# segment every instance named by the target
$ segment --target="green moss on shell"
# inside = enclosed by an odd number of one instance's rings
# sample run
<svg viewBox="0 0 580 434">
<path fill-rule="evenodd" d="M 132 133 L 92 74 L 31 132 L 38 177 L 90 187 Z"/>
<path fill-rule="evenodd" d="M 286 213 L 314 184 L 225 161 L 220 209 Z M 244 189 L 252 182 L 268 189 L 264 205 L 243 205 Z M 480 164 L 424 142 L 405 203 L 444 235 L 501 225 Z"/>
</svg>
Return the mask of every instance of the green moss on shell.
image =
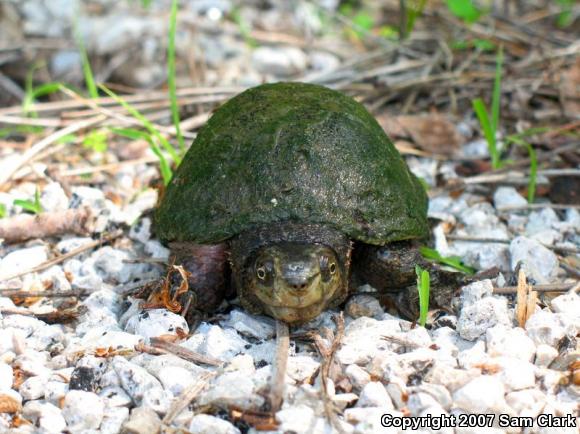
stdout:
<svg viewBox="0 0 580 434">
<path fill-rule="evenodd" d="M 157 235 L 164 240 L 194 241 L 198 243 L 217 243 L 258 225 L 268 225 L 283 221 L 293 221 L 326 224 L 346 233 L 353 239 L 375 244 L 424 236 L 428 233 L 426 194 L 380 126 L 362 105 L 342 93 L 317 85 L 298 83 L 278 83 L 258 86 L 236 96 L 219 108 L 199 133 L 175 174 L 156 213 Z"/>
</svg>

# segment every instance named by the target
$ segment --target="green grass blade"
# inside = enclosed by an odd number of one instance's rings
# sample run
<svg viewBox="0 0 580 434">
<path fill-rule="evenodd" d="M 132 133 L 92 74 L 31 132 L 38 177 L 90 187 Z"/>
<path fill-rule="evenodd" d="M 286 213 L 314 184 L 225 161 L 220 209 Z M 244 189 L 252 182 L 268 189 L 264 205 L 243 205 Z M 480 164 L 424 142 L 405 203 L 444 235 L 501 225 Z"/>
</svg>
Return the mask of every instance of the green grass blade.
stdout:
<svg viewBox="0 0 580 434">
<path fill-rule="evenodd" d="M 524 132 L 519 134 L 506 137 L 506 143 L 512 142 L 524 147 L 527 149 L 530 160 L 530 170 L 528 186 L 528 203 L 533 203 L 535 198 L 536 187 L 537 181 L 537 171 L 538 165 L 536 152 L 531 144 L 523 139 L 522 140 L 522 136 L 525 136 L 527 132 Z"/>
<path fill-rule="evenodd" d="M 430 290 L 430 276 L 428 270 L 423 270 L 420 266 L 416 266 L 415 268 L 417 276 L 417 288 L 419 296 L 419 305 L 420 311 L 419 320 L 419 324 L 424 327 L 427 320 L 427 316 L 429 308 Z"/>
<path fill-rule="evenodd" d="M 457 270 L 466 274 L 470 275 L 474 274 L 476 270 L 472 267 L 468 266 L 463 263 L 459 257 L 454 256 L 446 257 L 442 256 L 439 252 L 435 250 L 425 246 L 421 246 L 420 251 L 421 255 L 426 259 L 434 261 L 453 268 Z"/>
<path fill-rule="evenodd" d="M 111 97 L 130 113 L 131 116 L 140 121 L 145 128 L 163 147 L 177 165 L 181 162 L 181 158 L 173 147 L 166 138 L 162 136 L 152 123 L 136 109 L 115 93 L 100 83 L 99 88 L 109 96 Z"/>
<path fill-rule="evenodd" d="M 99 97 L 98 90 L 94 77 L 84 42 L 82 37 L 78 31 L 76 20 L 75 19 L 74 25 L 74 29 L 75 37 L 81 57 L 82 66 L 85 82 L 90 98 L 95 99 Z"/>
<path fill-rule="evenodd" d="M 185 145 L 183 136 L 181 132 L 180 124 L 179 111 L 177 102 L 176 87 L 176 66 L 175 39 L 177 23 L 178 0 L 172 0 L 169 30 L 168 55 L 168 83 L 170 98 L 170 104 L 172 116 L 172 120 L 175 127 L 180 151 L 182 155 L 185 153 Z"/>
<path fill-rule="evenodd" d="M 413 8 L 413 6 L 408 9 L 408 13 L 406 33 L 409 36 L 413 31 L 416 19 L 421 15 L 427 3 L 427 0 L 417 0 Z"/>
<path fill-rule="evenodd" d="M 503 46 L 500 45 L 496 57 L 496 67 L 494 83 L 492 98 L 492 105 L 491 110 L 492 114 L 491 127 L 495 134 L 498 131 L 499 123 L 500 106 L 501 94 L 502 70 L 503 60 Z"/>
<path fill-rule="evenodd" d="M 497 148 L 495 131 L 492 126 L 485 104 L 481 98 L 477 98 L 472 101 L 473 108 L 478 118 L 484 134 L 484 136 L 487 142 L 493 168 L 496 169 L 500 167 L 499 158 L 499 154 Z"/>
</svg>

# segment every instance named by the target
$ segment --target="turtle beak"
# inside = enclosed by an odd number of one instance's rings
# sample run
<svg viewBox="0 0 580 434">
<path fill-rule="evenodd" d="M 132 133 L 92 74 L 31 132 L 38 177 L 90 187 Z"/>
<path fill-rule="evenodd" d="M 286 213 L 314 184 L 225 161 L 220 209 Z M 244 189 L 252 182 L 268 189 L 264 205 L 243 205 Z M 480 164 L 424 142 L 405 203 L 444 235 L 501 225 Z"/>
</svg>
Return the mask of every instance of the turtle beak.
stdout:
<svg viewBox="0 0 580 434">
<path fill-rule="evenodd" d="M 282 270 L 283 279 L 287 285 L 288 292 L 292 295 L 298 297 L 306 295 L 312 286 L 316 278 L 320 273 L 318 267 L 313 267 L 313 263 L 302 261 L 297 261 L 285 264 Z"/>
</svg>

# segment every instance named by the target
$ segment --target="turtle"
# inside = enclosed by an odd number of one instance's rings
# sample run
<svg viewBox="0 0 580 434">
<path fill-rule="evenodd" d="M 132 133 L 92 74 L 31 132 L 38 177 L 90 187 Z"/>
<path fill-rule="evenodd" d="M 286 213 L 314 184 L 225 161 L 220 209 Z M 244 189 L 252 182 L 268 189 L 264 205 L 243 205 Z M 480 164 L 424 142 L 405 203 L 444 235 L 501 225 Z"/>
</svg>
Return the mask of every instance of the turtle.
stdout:
<svg viewBox="0 0 580 434">
<path fill-rule="evenodd" d="M 155 232 L 170 249 L 172 260 L 186 271 L 187 289 L 180 297 L 182 309 L 211 313 L 227 298 L 238 296 L 241 305 L 250 313 L 264 314 L 289 324 L 300 324 L 314 319 L 325 309 L 341 305 L 352 291 L 353 279 L 367 283 L 382 292 L 398 291 L 416 283 L 415 264 L 425 264 L 417 248 L 418 241 L 428 237 L 427 194 L 421 182 L 413 174 L 380 125 L 364 106 L 347 95 L 320 85 L 295 82 L 279 82 L 250 88 L 235 96 L 218 108 L 199 132 L 168 185 L 155 212 Z"/>
</svg>

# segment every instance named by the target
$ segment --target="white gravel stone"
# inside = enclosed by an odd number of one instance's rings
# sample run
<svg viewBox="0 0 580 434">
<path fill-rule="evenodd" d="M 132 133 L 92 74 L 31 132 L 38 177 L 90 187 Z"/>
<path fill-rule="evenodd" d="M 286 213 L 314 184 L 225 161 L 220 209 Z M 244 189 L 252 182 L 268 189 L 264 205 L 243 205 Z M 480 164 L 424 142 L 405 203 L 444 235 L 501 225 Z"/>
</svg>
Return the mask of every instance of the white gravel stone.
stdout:
<svg viewBox="0 0 580 434">
<path fill-rule="evenodd" d="M 68 384 L 60 381 L 48 381 L 45 386 L 44 392 L 44 396 L 45 400 L 55 405 L 60 405 L 62 398 L 64 398 L 69 389 Z"/>
<path fill-rule="evenodd" d="M 297 74 L 304 71 L 308 61 L 306 56 L 302 50 L 294 47 L 271 47 L 263 46 L 255 49 L 252 55 L 252 60 L 256 69 L 263 74 L 272 74 L 278 76 L 286 77 Z"/>
<path fill-rule="evenodd" d="M 377 433 L 384 434 L 399 434 L 399 429 L 392 427 L 383 427 L 381 424 L 381 416 L 387 414 L 391 415 L 395 418 L 403 416 L 402 412 L 394 411 L 388 407 L 356 407 L 352 408 L 349 408 L 344 411 L 344 419 L 351 424 L 355 425 L 354 434 L 373 434 Z"/>
<path fill-rule="evenodd" d="M 560 221 L 557 215 L 553 209 L 549 208 L 544 208 L 539 211 L 532 211 L 529 216 L 525 231 L 527 236 L 531 236 L 543 231 L 551 229 L 554 226 Z"/>
<path fill-rule="evenodd" d="M 457 360 L 460 367 L 467 369 L 486 363 L 488 361 L 489 357 L 485 350 L 485 342 L 479 339 L 471 348 L 461 351 L 458 355 Z"/>
<path fill-rule="evenodd" d="M 163 388 L 160 382 L 143 368 L 136 365 L 119 356 L 115 356 L 112 362 L 113 368 L 117 374 L 123 388 L 137 405 L 142 405 L 145 407 L 149 407 L 158 412 L 163 412 L 167 410 L 171 400 L 171 396 Z"/>
<path fill-rule="evenodd" d="M 382 383 L 374 381 L 371 381 L 365 385 L 360 394 L 359 399 L 356 405 L 358 407 L 387 407 L 393 410 L 394 406 L 390 397 Z"/>
<path fill-rule="evenodd" d="M 348 324 L 345 329 L 345 335 L 342 341 L 341 347 L 336 354 L 337 360 L 344 364 L 357 364 L 362 365 L 368 363 L 377 352 L 390 348 L 389 343 L 382 338 L 384 335 L 395 334 L 401 331 L 401 327 L 399 321 L 395 320 L 383 320 L 381 321 L 366 317 L 361 317 Z"/>
<path fill-rule="evenodd" d="M 576 316 L 580 315 L 580 296 L 575 292 L 570 291 L 551 300 L 551 307 L 554 312 L 568 314 L 572 316 Z"/>
<path fill-rule="evenodd" d="M 11 389 L 12 387 L 14 377 L 13 374 L 13 370 L 11 366 L 5 363 L 0 362 L 0 392 L 6 390 Z"/>
<path fill-rule="evenodd" d="M 108 245 L 94 252 L 91 258 L 94 262 L 94 268 L 103 280 L 103 281 L 118 284 L 123 284 L 134 280 L 148 280 L 151 276 L 151 270 L 148 264 L 137 264 L 123 262 L 126 260 L 131 259 L 131 255 L 126 251 L 112 248 Z"/>
<path fill-rule="evenodd" d="M 503 383 L 506 388 L 506 391 L 513 391 L 531 388 L 534 387 L 536 379 L 536 367 L 531 363 L 514 358 L 508 357 L 499 357 L 490 359 L 489 364 L 497 364 L 501 369 L 500 373 L 495 374 Z"/>
<path fill-rule="evenodd" d="M 123 425 L 122 432 L 126 434 L 158 434 L 161 427 L 161 421 L 159 417 L 152 409 L 145 407 L 139 407 L 132 409 L 130 417 Z"/>
<path fill-rule="evenodd" d="M 174 396 L 178 396 L 185 389 L 195 382 L 195 379 L 192 373 L 184 368 L 176 367 L 165 367 L 159 373 L 159 379 L 165 389 L 170 391 Z"/>
<path fill-rule="evenodd" d="M 364 369 L 359 366 L 355 364 L 349 364 L 344 371 L 353 386 L 354 390 L 359 391 L 363 389 L 371 380 L 370 376 Z"/>
<path fill-rule="evenodd" d="M 461 306 L 466 307 L 472 305 L 478 301 L 485 297 L 491 296 L 493 293 L 493 285 L 490 279 L 474 282 L 468 285 L 461 288 Z"/>
<path fill-rule="evenodd" d="M 493 196 L 494 206 L 499 210 L 506 207 L 515 207 L 528 205 L 526 199 L 519 194 L 515 188 L 504 186 L 500 186 L 495 192 Z"/>
<path fill-rule="evenodd" d="M 228 328 L 223 329 L 216 325 L 211 325 L 203 322 L 197 329 L 195 334 L 182 344 L 183 346 L 211 357 L 226 361 L 229 360 L 237 354 L 244 351 L 247 343 L 234 329 Z"/>
<path fill-rule="evenodd" d="M 48 376 L 35 376 L 27 379 L 20 385 L 19 392 L 25 400 L 35 400 L 44 397 L 45 392 L 45 388 L 48 381 Z"/>
<path fill-rule="evenodd" d="M 457 325 L 457 330 L 462 338 L 469 340 L 474 340 L 486 333 L 486 330 L 498 324 L 509 326 L 511 325 L 511 321 L 508 315 L 507 302 L 506 298 L 493 296 L 484 298 L 462 309 Z"/>
<path fill-rule="evenodd" d="M 29 269 L 41 264 L 48 259 L 48 250 L 46 246 L 42 245 L 43 246 L 37 246 L 16 250 L 4 256 L 4 257 L 0 262 L 0 280 L 2 280 L 9 276 Z"/>
<path fill-rule="evenodd" d="M 345 310 L 348 315 L 353 318 L 359 318 L 363 316 L 379 319 L 384 313 L 384 311 L 377 298 L 370 295 L 362 294 L 351 296 L 346 305 Z"/>
<path fill-rule="evenodd" d="M 421 414 L 426 408 L 435 407 L 440 407 L 440 405 L 435 398 L 431 395 L 427 393 L 421 392 L 411 393 L 408 398 L 407 407 L 410 412 L 412 416 L 417 416 Z"/>
<path fill-rule="evenodd" d="M 202 405 L 207 405 L 215 403 L 236 406 L 242 409 L 251 409 L 261 406 L 264 402 L 264 398 L 256 393 L 255 389 L 256 387 L 254 381 L 244 373 L 236 372 L 228 372 L 219 376 L 204 393 L 199 396 L 199 403 Z"/>
<path fill-rule="evenodd" d="M 249 375 L 253 374 L 256 371 L 253 358 L 250 354 L 239 354 L 231 359 L 230 363 L 226 367 L 224 371 L 228 372 L 237 371 L 246 373 Z M 295 369 L 297 365 L 293 365 L 293 369 Z"/>
<path fill-rule="evenodd" d="M 287 370 L 286 374 L 289 379 L 299 384 L 310 381 L 317 372 L 321 363 L 309 356 L 298 355 L 288 358 Z"/>
<path fill-rule="evenodd" d="M 205 414 L 198 414 L 193 417 L 189 425 L 189 431 L 198 434 L 240 434 L 240 431 L 228 421 L 221 419 L 217 417 Z"/>
<path fill-rule="evenodd" d="M 37 424 L 41 432 L 46 433 L 59 433 L 64 432 L 67 424 L 60 408 L 50 403 L 45 403 L 37 401 L 29 401 L 23 408 L 23 416 L 27 419 Z"/>
<path fill-rule="evenodd" d="M 506 356 L 515 357 L 527 362 L 533 361 L 536 349 L 536 345 L 532 339 L 528 337 L 525 331 L 519 327 L 511 329 L 503 325 L 497 325 L 486 330 L 486 335 L 487 351 L 490 356 Z"/>
<path fill-rule="evenodd" d="M 100 390 L 99 394 L 105 401 L 108 408 L 117 407 L 122 407 L 129 406 L 132 401 L 130 396 L 119 386 L 108 386 Z"/>
<path fill-rule="evenodd" d="M 574 336 L 577 331 L 574 325 L 567 317 L 560 314 L 555 314 L 546 310 L 538 310 L 526 321 L 525 328 L 529 337 L 538 345 L 545 344 L 556 347 L 560 339 L 567 335 Z"/>
<path fill-rule="evenodd" d="M 139 313 L 129 318 L 125 326 L 126 332 L 142 336 L 147 339 L 154 337 L 165 335 L 176 335 L 179 328 L 186 334 L 189 333 L 189 327 L 184 317 L 164 309 L 151 309 Z"/>
<path fill-rule="evenodd" d="M 115 330 L 111 330 L 107 327 L 103 327 L 99 328 L 93 328 L 86 333 L 82 339 L 82 343 L 85 348 L 97 349 L 98 348 L 112 348 L 118 350 L 124 349 L 133 350 L 138 343 L 143 341 L 142 336 Z"/>
<path fill-rule="evenodd" d="M 78 390 L 71 390 L 66 394 L 62 411 L 64 418 L 69 426 L 68 428 L 74 432 L 78 432 L 89 429 L 98 429 L 103 419 L 105 407 L 102 398 L 95 393 Z"/>
<path fill-rule="evenodd" d="M 186 369 L 196 377 L 207 372 L 207 370 L 193 363 L 171 354 L 165 354 L 157 356 L 152 356 L 147 354 L 143 354 L 143 362 L 138 361 L 138 356 L 131 360 L 132 363 L 138 364 L 147 370 L 151 374 L 158 378 L 160 371 L 167 367 L 178 367 Z"/>
<path fill-rule="evenodd" d="M 505 389 L 503 384 L 498 378 L 491 376 L 481 376 L 472 380 L 464 386 L 453 393 L 454 406 L 468 412 L 475 413 L 481 413 L 500 412 L 507 407 L 504 397 L 505 393 Z"/>
<path fill-rule="evenodd" d="M 546 401 L 546 397 L 544 393 L 536 389 L 527 389 L 525 390 L 521 390 L 508 393 L 505 398 L 508 405 L 520 416 L 536 417 L 541 412 L 545 405 Z"/>
<path fill-rule="evenodd" d="M 243 311 L 236 309 L 231 312 L 228 319 L 224 324 L 237 330 L 241 335 L 248 336 L 258 339 L 269 339 L 275 336 L 275 330 L 273 321 L 271 319 L 261 316 L 251 315 Z"/>
<path fill-rule="evenodd" d="M 544 368 L 548 367 L 553 360 L 558 356 L 558 350 L 551 345 L 543 344 L 539 344 L 536 349 L 536 354 L 534 362 L 536 366 Z"/>
<path fill-rule="evenodd" d="M 56 182 L 51 182 L 44 187 L 40 196 L 40 203 L 44 211 L 51 212 L 65 210 L 68 208 L 69 200 L 64 190 L 60 184 Z"/>
<path fill-rule="evenodd" d="M 119 433 L 124 422 L 128 419 L 129 415 L 129 408 L 125 407 L 107 407 L 105 414 L 100 426 L 99 430 L 100 434 L 115 434 Z"/>
<path fill-rule="evenodd" d="M 537 241 L 524 237 L 520 236 L 513 239 L 509 247 L 511 258 L 511 268 L 514 272 L 519 262 L 522 262 L 522 266 L 528 278 L 534 279 L 537 284 L 549 283 L 555 278 L 558 268 L 558 260 L 555 254 Z"/>
</svg>

